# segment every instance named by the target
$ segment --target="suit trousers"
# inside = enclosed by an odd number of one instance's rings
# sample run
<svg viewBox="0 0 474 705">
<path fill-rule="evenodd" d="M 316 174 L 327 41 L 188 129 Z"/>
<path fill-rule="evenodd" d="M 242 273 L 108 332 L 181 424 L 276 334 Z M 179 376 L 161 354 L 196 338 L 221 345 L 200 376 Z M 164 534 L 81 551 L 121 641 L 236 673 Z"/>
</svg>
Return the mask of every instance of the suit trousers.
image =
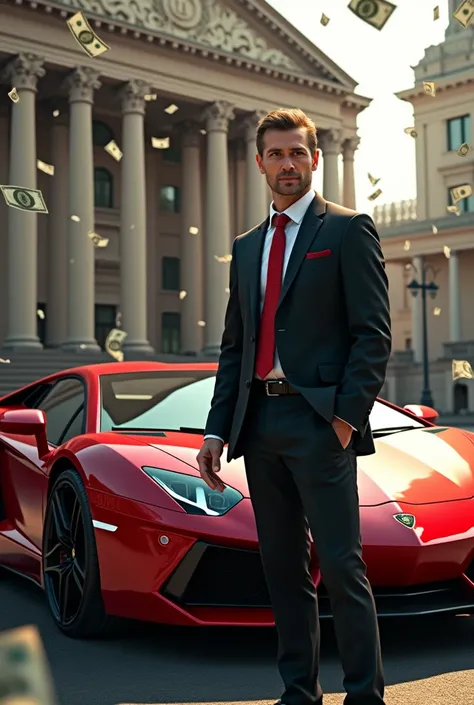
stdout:
<svg viewBox="0 0 474 705">
<path fill-rule="evenodd" d="M 252 389 L 242 437 L 242 448 L 251 500 L 255 515 L 262 563 L 272 605 L 278 637 L 278 667 L 285 689 L 281 699 L 285 705 L 322 705 L 323 694 L 319 681 L 320 626 L 316 588 L 310 572 L 311 548 L 309 530 L 312 536 L 323 582 L 330 600 L 338 649 L 344 673 L 345 705 L 383 705 L 384 683 L 376 609 L 362 554 L 357 476 L 357 458 L 351 447 L 344 449 L 331 425 L 316 412 L 302 395 L 270 397 Z"/>
</svg>

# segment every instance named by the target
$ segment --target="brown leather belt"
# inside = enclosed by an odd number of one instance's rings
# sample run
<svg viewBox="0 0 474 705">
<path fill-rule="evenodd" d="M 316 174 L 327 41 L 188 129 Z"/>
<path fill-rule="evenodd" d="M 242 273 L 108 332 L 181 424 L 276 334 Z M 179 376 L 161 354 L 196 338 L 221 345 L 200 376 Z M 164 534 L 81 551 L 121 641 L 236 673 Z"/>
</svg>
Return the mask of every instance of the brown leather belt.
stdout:
<svg viewBox="0 0 474 705">
<path fill-rule="evenodd" d="M 298 395 L 301 393 L 286 380 L 281 379 L 271 380 L 262 380 L 255 378 L 252 383 L 252 387 L 257 393 L 264 394 L 267 396 L 277 396 Z"/>
</svg>

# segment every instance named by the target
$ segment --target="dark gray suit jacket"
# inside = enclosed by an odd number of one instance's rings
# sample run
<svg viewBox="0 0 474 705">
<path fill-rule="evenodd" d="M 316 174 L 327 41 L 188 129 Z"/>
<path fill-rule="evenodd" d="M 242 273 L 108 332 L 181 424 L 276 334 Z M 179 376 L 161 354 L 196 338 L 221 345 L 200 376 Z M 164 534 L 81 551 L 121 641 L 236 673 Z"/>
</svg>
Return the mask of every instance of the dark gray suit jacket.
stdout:
<svg viewBox="0 0 474 705">
<path fill-rule="evenodd" d="M 304 216 L 288 263 L 276 316 L 276 344 L 283 371 L 289 382 L 301 392 L 316 411 L 329 423 L 336 414 L 355 427 L 353 448 L 359 456 L 375 452 L 368 416 L 383 385 L 391 348 L 391 326 L 387 277 L 380 241 L 371 217 L 324 200 L 318 193 L 315 198 Z M 228 445 L 227 461 L 242 456 L 243 427 L 253 378 L 260 313 L 260 279 L 262 251 L 269 222 L 269 218 L 260 225 L 234 239 L 230 269 L 230 292 L 214 393 L 204 433 L 220 436 Z M 330 256 L 306 258 L 307 252 L 331 250 Z"/>
</svg>

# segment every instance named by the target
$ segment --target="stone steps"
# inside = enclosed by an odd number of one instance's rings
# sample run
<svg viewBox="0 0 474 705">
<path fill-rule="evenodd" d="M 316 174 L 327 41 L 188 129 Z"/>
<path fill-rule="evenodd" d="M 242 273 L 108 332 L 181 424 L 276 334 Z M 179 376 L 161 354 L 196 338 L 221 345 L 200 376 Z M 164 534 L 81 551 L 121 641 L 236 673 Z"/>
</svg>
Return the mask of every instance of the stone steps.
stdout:
<svg viewBox="0 0 474 705">
<path fill-rule="evenodd" d="M 84 351 L 84 353 L 68 353 L 55 349 L 46 349 L 39 351 L 13 351 L 0 348 L 0 358 L 11 360 L 8 364 L 0 363 L 0 397 L 12 392 L 26 385 L 56 372 L 80 366 L 102 363 L 106 363 L 115 361 L 106 352 L 94 353 Z M 217 357 L 204 356 L 170 355 L 163 354 L 152 357 L 126 356 L 127 360 L 144 360 L 174 363 L 207 362 L 217 362 Z"/>
</svg>

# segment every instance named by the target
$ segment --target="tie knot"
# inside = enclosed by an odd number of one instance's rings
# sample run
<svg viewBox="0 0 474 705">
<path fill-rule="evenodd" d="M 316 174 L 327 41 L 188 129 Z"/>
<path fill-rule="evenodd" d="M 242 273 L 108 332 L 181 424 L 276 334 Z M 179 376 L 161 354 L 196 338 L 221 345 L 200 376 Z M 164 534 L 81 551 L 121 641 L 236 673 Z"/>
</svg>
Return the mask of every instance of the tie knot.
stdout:
<svg viewBox="0 0 474 705">
<path fill-rule="evenodd" d="M 276 227 L 280 227 L 285 228 L 285 227 L 291 220 L 291 219 L 287 214 L 283 213 L 281 214 L 274 214 L 272 220 L 272 224 Z"/>
</svg>

